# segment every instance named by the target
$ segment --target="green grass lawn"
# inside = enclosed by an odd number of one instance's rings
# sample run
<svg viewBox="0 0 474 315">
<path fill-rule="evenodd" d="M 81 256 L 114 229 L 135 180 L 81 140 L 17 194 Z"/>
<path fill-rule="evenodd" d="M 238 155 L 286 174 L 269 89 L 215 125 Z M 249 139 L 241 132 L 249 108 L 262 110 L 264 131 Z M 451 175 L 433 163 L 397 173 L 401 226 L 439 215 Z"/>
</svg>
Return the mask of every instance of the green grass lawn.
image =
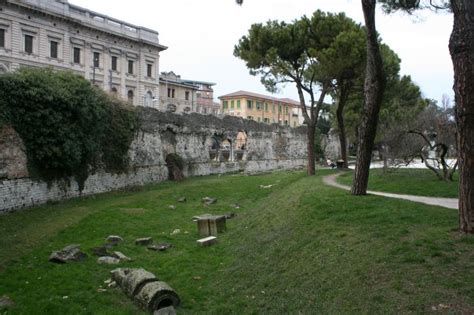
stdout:
<svg viewBox="0 0 474 315">
<path fill-rule="evenodd" d="M 119 234 L 126 240 L 116 248 L 135 260 L 118 266 L 143 267 L 171 285 L 183 300 L 178 312 L 182 314 L 274 314 L 293 313 L 352 314 L 369 313 L 388 314 L 437 312 L 474 314 L 474 237 L 460 235 L 457 231 L 457 212 L 443 208 L 373 196 L 353 197 L 345 191 L 322 185 L 321 176 L 329 171 L 318 171 L 318 176 L 308 178 L 301 172 L 279 172 L 258 176 L 212 176 L 188 179 L 180 183 L 168 182 L 133 191 L 112 193 L 33 208 L 0 217 L 0 296 L 7 295 L 15 301 L 15 306 L 7 310 L 8 314 L 144 314 L 118 289 L 97 292 L 115 266 L 98 265 L 91 255 L 84 261 L 58 265 L 47 261 L 51 251 L 76 242 L 90 255 L 90 248 L 101 245 L 108 234 Z M 225 213 L 231 211 L 237 212 L 236 218 L 227 221 L 228 232 L 219 235 L 217 244 L 206 249 L 196 246 L 197 230 L 191 216 L 206 213 Z M 172 243 L 173 247 L 166 252 L 152 252 L 134 245 L 135 238 L 147 236 Z M 205 196 L 217 197 L 219 202 L 206 208 L 199 201 Z M 185 195 L 188 201 L 184 205 L 175 201 Z M 229 205 L 236 202 L 241 204 L 241 209 L 232 209 Z M 174 229 L 181 229 L 181 234 L 169 235 Z M 259 185 L 275 185 L 265 190 Z M 174 211 L 168 205 L 177 205 Z"/>
<path fill-rule="evenodd" d="M 455 173 L 453 182 L 440 181 L 433 172 L 426 169 L 391 169 L 385 172 L 381 169 L 371 169 L 370 172 L 368 188 L 369 190 L 424 196 L 429 196 L 451 198 L 458 198 L 458 173 Z M 337 181 L 342 184 L 351 185 L 353 178 L 353 171 L 343 173 L 338 177 Z"/>
</svg>

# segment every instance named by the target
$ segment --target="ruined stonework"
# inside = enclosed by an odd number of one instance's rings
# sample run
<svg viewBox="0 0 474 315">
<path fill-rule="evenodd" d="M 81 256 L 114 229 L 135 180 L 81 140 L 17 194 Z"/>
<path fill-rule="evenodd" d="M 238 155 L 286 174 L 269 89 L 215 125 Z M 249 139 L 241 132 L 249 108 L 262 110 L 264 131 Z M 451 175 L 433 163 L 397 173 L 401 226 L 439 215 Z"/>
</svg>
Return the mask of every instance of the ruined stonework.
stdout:
<svg viewBox="0 0 474 315">
<path fill-rule="evenodd" d="M 22 140 L 20 137 L 11 126 L 0 127 L 0 180 L 7 179 L 21 178 L 28 177 L 27 162 L 24 145 Z"/>
<path fill-rule="evenodd" d="M 323 137 L 322 142 L 322 146 L 324 149 L 324 156 L 328 159 L 333 160 L 331 161 L 336 161 L 341 158 L 341 148 L 338 133 L 335 129 L 331 129 L 328 134 L 328 135 Z"/>
<path fill-rule="evenodd" d="M 161 182 L 168 179 L 168 169 L 165 161 L 168 155 L 175 153 L 182 157 L 184 161 L 183 173 L 187 176 L 196 176 L 240 171 L 255 172 L 282 169 L 291 169 L 306 166 L 306 139 L 304 127 L 291 128 L 265 124 L 230 116 L 222 118 L 191 113 L 182 115 L 160 112 L 151 108 L 139 107 L 138 113 L 141 126 L 129 151 L 131 163 L 130 170 L 125 174 L 114 174 L 99 172 L 90 175 L 86 181 L 82 193 L 75 180 L 64 180 L 51 183 L 33 181 L 27 177 L 26 160 L 23 145 L 14 130 L 6 131 L 9 136 L 0 138 L 0 152 L 4 153 L 4 148 L 8 148 L 7 159 L 3 154 L 0 158 L 0 192 L 0 212 L 83 195 L 89 195 L 127 187 Z"/>
</svg>

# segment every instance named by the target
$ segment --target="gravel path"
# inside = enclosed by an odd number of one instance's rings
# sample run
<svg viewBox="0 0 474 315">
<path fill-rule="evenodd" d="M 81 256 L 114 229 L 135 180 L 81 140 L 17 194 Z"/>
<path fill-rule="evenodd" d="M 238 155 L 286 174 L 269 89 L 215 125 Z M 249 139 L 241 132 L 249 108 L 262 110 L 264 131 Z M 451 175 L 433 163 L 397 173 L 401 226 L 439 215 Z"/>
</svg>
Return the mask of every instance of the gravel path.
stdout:
<svg viewBox="0 0 474 315">
<path fill-rule="evenodd" d="M 458 209 L 458 198 L 445 198 L 431 197 L 408 195 L 398 194 L 381 192 L 371 191 L 367 191 L 369 194 L 387 197 L 407 200 L 421 203 L 431 205 L 439 206 L 451 209 Z M 331 186 L 350 191 L 350 186 L 340 184 L 336 182 L 336 177 L 341 174 L 332 174 L 323 177 L 323 183 Z"/>
</svg>

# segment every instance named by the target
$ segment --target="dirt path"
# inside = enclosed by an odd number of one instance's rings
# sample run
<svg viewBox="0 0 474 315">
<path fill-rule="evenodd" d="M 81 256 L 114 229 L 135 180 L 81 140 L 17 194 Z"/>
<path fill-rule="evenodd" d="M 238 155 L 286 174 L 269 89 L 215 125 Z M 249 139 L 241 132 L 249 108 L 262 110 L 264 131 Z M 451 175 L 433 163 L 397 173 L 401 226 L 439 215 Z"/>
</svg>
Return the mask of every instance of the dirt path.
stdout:
<svg viewBox="0 0 474 315">
<path fill-rule="evenodd" d="M 371 191 L 367 191 L 367 193 L 374 195 L 407 200 L 421 203 L 431 205 L 439 206 L 451 209 L 458 209 L 458 198 L 446 198 L 430 197 L 409 195 L 381 192 Z M 331 186 L 350 191 L 350 186 L 340 184 L 336 182 L 336 178 L 341 174 L 332 174 L 323 177 L 323 183 Z"/>
</svg>

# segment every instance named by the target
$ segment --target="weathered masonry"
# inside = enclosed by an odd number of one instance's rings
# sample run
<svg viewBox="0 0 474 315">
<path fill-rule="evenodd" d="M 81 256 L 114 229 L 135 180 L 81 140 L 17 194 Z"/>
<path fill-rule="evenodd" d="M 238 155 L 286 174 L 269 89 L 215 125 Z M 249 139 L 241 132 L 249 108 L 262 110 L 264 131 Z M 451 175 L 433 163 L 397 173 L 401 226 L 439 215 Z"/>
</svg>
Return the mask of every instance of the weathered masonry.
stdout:
<svg viewBox="0 0 474 315">
<path fill-rule="evenodd" d="M 77 196 L 94 194 L 126 187 L 160 182 L 168 179 L 169 174 L 166 159 L 168 155 L 175 153 L 184 159 L 184 175 L 189 176 L 216 174 L 239 171 L 254 172 L 303 167 L 306 163 L 306 139 L 304 127 L 292 128 L 275 125 L 269 125 L 236 117 L 227 116 L 222 119 L 217 117 L 192 113 L 182 115 L 160 112 L 152 108 L 139 107 L 138 112 L 141 126 L 129 150 L 131 165 L 129 172 L 125 174 L 112 174 L 99 171 L 89 176 L 81 193 L 75 180 L 57 181 L 49 184 L 29 178 L 22 141 L 11 127 L 5 127 L 0 130 L 0 213 L 14 209 L 21 208 L 56 200 L 61 200 Z"/>
<path fill-rule="evenodd" d="M 70 70 L 81 75 L 106 91 L 136 105 L 157 106 L 154 102 L 159 93 L 159 62 L 160 52 L 168 48 L 159 43 L 158 32 L 140 26 L 136 26 L 114 18 L 71 4 L 66 0 L 0 0 L 0 73 L 12 71 L 22 66 L 35 67 L 49 66 L 62 70 Z"/>
</svg>

